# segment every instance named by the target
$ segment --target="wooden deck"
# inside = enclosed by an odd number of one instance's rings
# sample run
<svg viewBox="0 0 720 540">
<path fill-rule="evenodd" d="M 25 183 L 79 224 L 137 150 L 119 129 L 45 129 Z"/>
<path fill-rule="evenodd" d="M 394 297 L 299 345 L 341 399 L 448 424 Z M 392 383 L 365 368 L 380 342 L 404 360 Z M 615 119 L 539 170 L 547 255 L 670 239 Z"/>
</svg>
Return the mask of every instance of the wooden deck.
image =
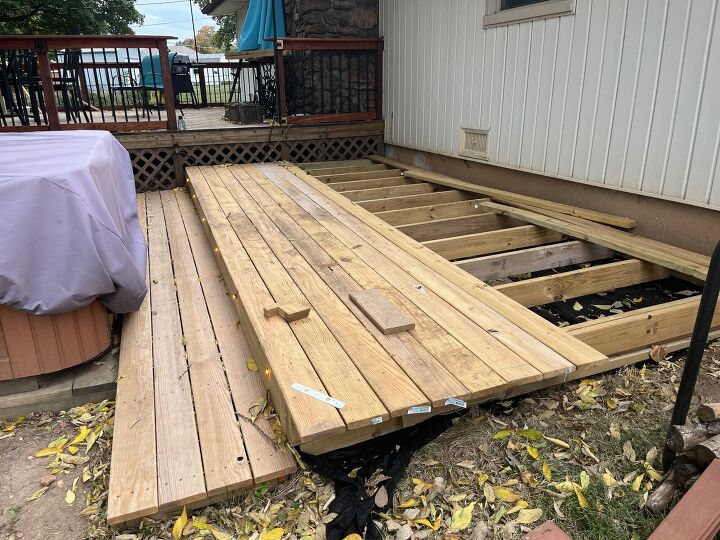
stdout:
<svg viewBox="0 0 720 540">
<path fill-rule="evenodd" d="M 148 233 L 149 253 L 148 283 L 150 291 L 140 311 L 126 316 L 122 334 L 108 508 L 108 522 L 114 524 L 181 509 L 185 505 L 198 505 L 265 481 L 281 478 L 295 469 L 295 463 L 289 452 L 278 450 L 271 420 L 259 418 L 253 424 L 247 412 L 252 405 L 265 397 L 266 392 L 259 374 L 248 369 L 247 361 L 253 357 L 235 314 L 188 194 L 181 191 L 164 191 L 138 195 L 140 222 Z"/>
<path fill-rule="evenodd" d="M 268 164 L 195 167 L 187 168 L 189 193 L 179 190 L 150 193 L 138 197 L 141 224 L 148 230 L 150 293 L 141 311 L 126 317 L 123 329 L 108 514 L 112 524 L 195 506 L 263 481 L 282 477 L 295 468 L 289 453 L 278 450 L 273 429 L 281 427 L 290 443 L 314 455 L 366 440 L 470 404 L 505 398 L 648 359 L 654 345 L 663 344 L 668 352 L 686 347 L 699 301 L 696 295 L 558 328 L 528 308 L 673 276 L 701 284 L 707 270 L 707 257 L 631 235 L 632 220 L 529 198 L 521 200 L 375 156 L 370 160 L 292 165 Z M 279 421 L 248 421 L 249 407 L 265 398 L 268 390 Z M 530 277 L 492 286 L 483 281 L 528 273 Z M 370 289 L 381 302 L 367 304 L 353 296 Z M 719 307 L 711 336 L 716 337 L 720 328 Z M 246 366 L 250 357 L 258 365 L 257 373 Z M 560 268 L 588 262 L 588 267 Z M 531 273 L 557 268 L 550 274 Z"/>
</svg>

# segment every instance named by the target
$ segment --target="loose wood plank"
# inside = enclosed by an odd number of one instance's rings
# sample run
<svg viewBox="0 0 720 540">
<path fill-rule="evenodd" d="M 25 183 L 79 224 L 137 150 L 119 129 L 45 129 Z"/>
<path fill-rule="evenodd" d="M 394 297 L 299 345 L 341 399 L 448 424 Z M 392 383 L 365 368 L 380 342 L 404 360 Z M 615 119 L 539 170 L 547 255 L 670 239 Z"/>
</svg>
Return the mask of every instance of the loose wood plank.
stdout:
<svg viewBox="0 0 720 540">
<path fill-rule="evenodd" d="M 472 275 L 484 281 L 494 280 L 513 275 L 518 275 L 608 258 L 614 256 L 614 251 L 599 245 L 576 240 L 551 245 L 529 248 L 506 253 L 490 255 L 458 261 L 454 264 Z"/>
<path fill-rule="evenodd" d="M 353 201 L 360 201 L 389 198 L 395 197 L 428 193 L 432 193 L 438 191 L 442 191 L 444 188 L 440 186 L 435 186 L 428 183 L 417 183 L 409 185 L 386 187 L 346 191 L 341 192 L 348 198 Z"/>
<path fill-rule="evenodd" d="M 551 243 L 563 240 L 563 235 L 555 231 L 532 225 L 524 225 L 493 231 L 476 233 L 422 242 L 424 245 L 447 259 L 457 259 L 482 255 Z"/>
<path fill-rule="evenodd" d="M 470 194 L 455 190 L 449 190 L 440 192 L 415 195 L 402 196 L 384 199 L 360 201 L 358 205 L 373 213 L 404 209 L 462 201 L 475 198 Z"/>
<path fill-rule="evenodd" d="M 567 327 L 568 333 L 606 354 L 615 354 L 647 345 L 656 344 L 686 336 L 692 332 L 700 301 L 700 297 L 692 297 L 662 304 L 585 322 Z M 714 314 L 711 329 L 720 328 L 720 304 Z"/>
<path fill-rule="evenodd" d="M 397 226 L 397 229 L 417 241 L 422 242 L 472 233 L 478 233 L 518 226 L 523 222 L 492 213 L 483 213 L 479 214 L 427 221 L 413 224 Z"/>
<path fill-rule="evenodd" d="M 375 289 L 354 292 L 350 294 L 350 298 L 377 327 L 386 335 L 404 331 L 412 330 L 415 326 L 414 322 L 407 318 L 400 312 L 383 296 L 381 292 Z"/>
<path fill-rule="evenodd" d="M 187 171 L 196 206 L 209 239 L 217 249 L 214 253 L 223 274 L 226 286 L 232 291 L 231 297 L 258 365 L 265 375 L 264 382 L 272 391 L 274 404 L 291 443 L 319 438 L 328 433 L 344 431 L 346 426 L 335 409 L 292 389 L 291 385 L 296 382 L 327 393 L 304 352 L 287 323 L 277 318 L 265 319 L 261 308 L 274 301 L 210 189 L 203 175 L 202 168 L 188 168 Z M 232 257 L 223 258 L 221 253 L 233 253 Z M 271 367 L 268 357 L 274 359 Z"/>
<path fill-rule="evenodd" d="M 377 212 L 376 215 L 388 224 L 396 226 L 426 222 L 464 216 L 487 213 L 487 211 L 480 206 L 480 203 L 486 201 L 486 199 L 469 199 L 471 200 L 422 206 L 414 208 Z"/>
<path fill-rule="evenodd" d="M 159 192 L 146 193 L 149 243 L 152 317 L 156 423 L 156 432 L 159 510 L 173 509 L 207 498 L 186 356 L 184 347 L 181 323 L 163 210 Z"/>
<path fill-rule="evenodd" d="M 379 239 L 380 237 L 411 254 L 429 268 L 434 269 L 455 287 L 465 292 L 460 297 L 465 297 L 468 293 L 489 308 L 525 330 L 530 335 L 571 361 L 575 366 L 600 363 L 606 360 L 605 355 L 595 350 L 576 339 L 567 339 L 567 334 L 542 318 L 528 315 L 527 309 L 498 292 L 482 283 L 458 268 L 447 265 L 447 261 L 428 249 L 423 249 L 422 246 L 380 220 L 377 216 L 370 215 L 359 207 L 297 168 L 289 165 L 289 170 L 296 175 L 301 185 L 316 191 L 319 196 L 319 203 L 332 212 L 341 220 L 354 224 L 359 220 L 374 232 L 366 237 L 390 248 L 389 244 Z M 324 200 L 332 201 L 337 209 L 327 205 Z M 348 219 L 351 215 L 356 219 Z"/>
<path fill-rule="evenodd" d="M 631 230 L 636 226 L 636 220 L 628 217 L 617 216 L 592 210 L 564 204 L 502 190 L 482 186 L 469 182 L 453 178 L 442 174 L 416 168 L 410 165 L 379 156 L 369 156 L 373 161 L 403 170 L 405 175 L 419 180 L 433 182 L 453 188 L 485 195 L 497 201 L 512 204 L 518 203 L 579 217 L 593 221 Z"/>
<path fill-rule="evenodd" d="M 364 172 L 353 172 L 337 174 L 327 174 L 314 176 L 319 180 L 325 183 L 335 183 L 340 182 L 373 179 L 393 177 L 400 176 L 402 172 L 398 169 L 385 169 L 381 170 Z"/>
<path fill-rule="evenodd" d="M 501 285 L 495 288 L 525 306 L 532 306 L 574 298 L 593 293 L 611 290 L 616 288 L 638 284 L 665 278 L 670 275 L 670 271 L 663 267 L 635 259 L 629 259 L 590 267 Z"/>
<path fill-rule="evenodd" d="M 691 276 L 702 280 L 706 279 L 709 258 L 696 253 L 690 252 L 646 238 L 639 237 L 630 233 L 610 228 L 585 220 L 570 217 L 566 218 L 559 214 L 551 216 L 538 212 L 515 208 L 501 204 L 489 202 L 481 204 L 485 207 L 500 214 L 507 215 L 581 239 L 590 241 L 621 252 L 633 257 L 651 262 Z"/>
<path fill-rule="evenodd" d="M 210 316 L 230 388 L 255 484 L 278 478 L 291 473 L 296 469 L 295 461 L 289 452 L 278 447 L 273 432 L 272 420 L 261 417 L 252 422 L 248 411 L 258 400 L 264 398 L 267 392 L 260 373 L 247 369 L 247 360 L 254 357 L 242 330 L 237 323 L 237 315 L 222 280 L 221 272 L 216 263 L 188 193 L 175 192 L 194 258 L 203 292 Z"/>
<path fill-rule="evenodd" d="M 161 196 L 169 240 L 188 362 L 207 493 L 209 497 L 226 494 L 254 483 L 242 436 L 237 420 L 219 351 L 187 235 L 173 191 L 162 191 Z"/>
<path fill-rule="evenodd" d="M 328 183 L 328 185 L 337 191 L 343 192 L 364 189 L 369 189 L 381 187 L 386 187 L 406 185 L 412 185 L 418 183 L 414 180 L 405 178 L 400 176 L 386 178 L 340 182 L 334 183 Z"/>
<path fill-rule="evenodd" d="M 108 524 L 113 525 L 155 514 L 158 510 L 158 481 L 156 461 L 156 445 L 151 312 L 152 285 L 149 276 L 149 258 L 145 273 L 148 286 L 148 292 L 139 310 L 125 315 L 123 320 L 122 341 L 119 357 L 113 443 L 109 484 L 107 515 Z M 145 194 L 139 194 L 137 198 L 139 220 L 143 233 L 147 238 L 147 221 L 145 201 Z"/>
</svg>

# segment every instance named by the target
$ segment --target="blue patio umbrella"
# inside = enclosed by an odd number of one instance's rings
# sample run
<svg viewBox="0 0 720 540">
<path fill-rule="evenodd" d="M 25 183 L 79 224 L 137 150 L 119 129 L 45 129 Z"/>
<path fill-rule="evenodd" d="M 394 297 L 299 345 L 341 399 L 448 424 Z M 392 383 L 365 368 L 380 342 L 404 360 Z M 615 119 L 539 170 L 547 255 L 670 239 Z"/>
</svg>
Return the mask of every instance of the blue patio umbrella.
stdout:
<svg viewBox="0 0 720 540">
<path fill-rule="evenodd" d="M 239 39 L 239 50 L 244 51 L 262 49 L 269 49 L 274 46 L 271 41 L 266 41 L 266 38 L 285 37 L 285 29 L 284 14 L 282 0 L 250 0 L 246 16 Z M 276 32 L 273 27 L 273 23 L 276 23 Z M 273 19 L 273 9 L 275 13 L 275 17 Z"/>
</svg>

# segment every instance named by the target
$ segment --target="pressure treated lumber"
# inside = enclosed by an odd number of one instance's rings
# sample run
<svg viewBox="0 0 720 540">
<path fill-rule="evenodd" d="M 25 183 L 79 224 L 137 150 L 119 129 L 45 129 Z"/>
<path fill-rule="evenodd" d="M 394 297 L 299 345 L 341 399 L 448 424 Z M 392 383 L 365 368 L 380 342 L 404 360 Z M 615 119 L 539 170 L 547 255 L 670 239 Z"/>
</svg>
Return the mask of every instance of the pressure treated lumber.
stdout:
<svg viewBox="0 0 720 540">
<path fill-rule="evenodd" d="M 417 183 L 409 185 L 385 187 L 346 191 L 341 192 L 349 199 L 357 202 L 359 201 L 372 200 L 397 197 L 411 195 L 417 195 L 427 193 L 431 193 L 444 190 L 443 186 L 438 186 L 427 183 Z"/>
<path fill-rule="evenodd" d="M 455 190 L 448 190 L 439 192 L 415 195 L 401 196 L 390 198 L 363 201 L 356 203 L 360 206 L 373 213 L 412 208 L 417 207 L 462 201 L 475 198 L 470 194 Z"/>
<path fill-rule="evenodd" d="M 303 255 L 318 271 L 321 276 L 359 317 L 364 316 L 349 299 L 347 294 L 367 288 L 379 288 L 417 325 L 411 333 L 385 336 L 368 320 L 366 325 L 375 330 L 376 339 L 393 352 L 397 361 L 405 363 L 410 367 L 420 359 L 438 363 L 449 371 L 448 376 L 434 376 L 431 389 L 458 397 L 458 389 L 452 381 L 456 378 L 469 392 L 469 397 L 476 398 L 502 390 L 508 383 L 420 309 L 425 301 L 434 312 L 453 311 L 446 305 L 433 303 L 433 295 L 410 286 L 405 289 L 406 295 L 401 294 L 385 279 L 390 272 L 377 273 L 386 269 L 369 265 L 340 240 L 346 238 L 353 247 L 360 239 L 349 230 L 343 235 L 343 228 L 319 207 L 307 198 L 302 198 L 286 184 L 285 188 L 299 199 L 300 206 L 277 186 L 264 177 L 256 177 L 257 183 L 283 211 L 279 213 L 262 194 L 254 190 L 253 195 L 259 203 L 273 210 L 267 213 L 288 237 L 292 237 Z M 462 325 L 460 329 L 468 341 L 479 342 L 477 328 L 464 332 Z M 422 369 L 438 375 L 440 371 L 431 364 Z M 501 367 L 506 359 L 501 350 L 497 364 Z M 427 352 L 434 356 L 434 361 L 427 357 Z M 417 307 L 411 300 L 420 299 Z M 258 167 L 269 174 L 275 173 Z M 419 371 L 414 367 L 411 372 Z"/>
<path fill-rule="evenodd" d="M 371 165 L 339 166 L 308 168 L 303 169 L 308 173 L 314 176 L 361 172 L 377 171 L 388 170 L 388 167 L 382 164 L 373 164 Z"/>
<path fill-rule="evenodd" d="M 154 514 L 158 511 L 157 474 L 155 444 L 155 418 L 151 310 L 152 285 L 149 276 L 149 264 L 146 268 L 146 281 L 148 285 L 148 292 L 139 310 L 124 316 L 118 372 L 113 444 L 108 495 L 107 520 L 112 525 Z M 144 193 L 137 197 L 139 220 L 143 233 L 147 238 L 147 222 Z"/>
<path fill-rule="evenodd" d="M 422 242 L 466 234 L 491 231 L 521 225 L 522 222 L 492 213 L 483 213 L 479 214 L 440 219 L 405 225 L 399 225 L 397 229 L 417 241 Z"/>
<path fill-rule="evenodd" d="M 577 240 L 524 249 L 506 253 L 490 255 L 455 262 L 456 266 L 484 281 L 500 279 L 510 276 L 518 275 L 610 258 L 614 255 L 614 251 L 599 245 Z"/>
<path fill-rule="evenodd" d="M 427 205 L 414 208 L 376 212 L 377 217 L 389 224 L 396 226 L 426 222 L 443 219 L 487 213 L 487 211 L 480 206 L 480 203 L 486 201 L 486 199 L 472 199 L 464 201 Z"/>
<path fill-rule="evenodd" d="M 223 360 L 223 366 L 227 377 L 253 478 L 256 484 L 277 479 L 293 472 L 296 468 L 295 460 L 288 451 L 277 446 L 273 430 L 273 420 L 261 416 L 253 422 L 248 415 L 251 407 L 267 393 L 260 373 L 247 369 L 247 360 L 254 357 L 242 330 L 238 325 L 235 310 L 221 278 L 221 272 L 213 258 L 213 254 L 192 203 L 189 194 L 174 191 L 193 254 L 208 311 L 211 318 L 218 347 Z"/>
<path fill-rule="evenodd" d="M 363 172 L 354 172 L 335 174 L 318 175 L 316 178 L 325 183 L 333 183 L 349 181 L 363 180 L 385 178 L 400 176 L 402 172 L 398 169 L 386 169 L 382 170 Z"/>
<path fill-rule="evenodd" d="M 185 345 L 201 452 L 207 497 L 223 495 L 254 483 L 220 355 L 187 235 L 175 198 L 175 192 L 164 190 L 161 194 L 173 264 L 173 270 L 182 320 L 183 338 Z"/>
<path fill-rule="evenodd" d="M 631 218 L 613 215 L 538 198 L 514 193 L 503 190 L 481 186 L 473 183 L 453 178 L 442 174 L 416 168 L 400 162 L 380 156 L 370 156 L 370 160 L 403 170 L 405 176 L 454 188 L 485 195 L 497 201 L 512 204 L 519 203 L 550 210 L 626 229 L 633 229 L 636 225 L 636 221 Z"/>
<path fill-rule="evenodd" d="M 264 307 L 264 315 L 267 317 L 276 316 L 280 316 L 287 322 L 292 322 L 307 317 L 311 309 L 310 306 L 303 304 L 282 304 L 276 303 L 269 306 Z"/>
<path fill-rule="evenodd" d="M 606 317 L 577 324 L 567 328 L 568 333 L 607 355 L 646 345 L 655 344 L 689 335 L 692 331 L 701 298 L 696 296 Z M 714 315 L 711 328 L 716 329 L 720 327 L 720 305 Z"/>
<path fill-rule="evenodd" d="M 554 350 L 577 365 L 604 361 L 607 357 L 577 340 L 567 340 L 567 335 L 553 325 L 538 317 L 529 317 L 526 309 L 457 268 L 448 265 L 446 260 L 384 223 L 375 216 L 371 216 L 340 195 L 297 168 L 290 166 L 289 170 L 298 175 L 296 185 L 342 222 L 353 228 L 359 221 L 367 225 L 359 231 L 368 243 L 379 246 L 379 250 L 391 250 L 398 253 L 398 261 L 407 259 L 410 273 L 423 275 L 426 269 L 435 269 L 442 277 L 439 288 L 450 302 L 460 306 L 472 298 L 481 301 L 467 315 L 471 317 L 479 316 L 484 309 L 490 310 L 523 329 L 527 337 L 538 344 L 543 343 L 547 349 L 540 353 L 544 355 L 550 350 Z M 508 344 L 511 348 L 520 345 L 515 337 Z M 409 263 L 408 257 L 411 252 L 412 258 L 424 264 Z M 497 324 L 492 328 L 497 331 Z"/>
<path fill-rule="evenodd" d="M 227 168 L 208 168 L 202 170 L 211 190 L 271 294 L 282 303 L 298 303 L 313 306 L 308 316 L 289 325 L 325 388 L 325 393 L 345 403 L 339 412 L 348 429 L 369 425 L 374 418 L 387 418 L 389 413 L 401 414 L 416 403 L 425 404 L 424 397 L 385 353 L 367 336 L 353 328 L 351 319 L 322 287 L 295 253 L 292 245 L 269 224 L 269 220 L 255 208 Z M 349 332 L 352 336 L 351 346 L 358 348 L 363 347 L 364 355 L 359 357 L 356 350 L 340 345 L 339 332 Z M 367 373 L 361 373 L 356 366 L 361 359 L 369 363 Z M 383 368 L 387 370 L 384 379 L 375 373 Z M 395 393 L 382 385 L 394 385 Z M 277 360 L 270 358 L 272 371 Z M 337 371 L 343 372 L 344 378 L 337 378 Z M 318 390 L 315 386 L 305 385 Z M 270 321 L 277 318 L 264 319 Z"/>
<path fill-rule="evenodd" d="M 423 242 L 423 245 L 431 249 L 440 255 L 450 260 L 489 254 L 551 243 L 563 240 L 563 235 L 554 231 L 531 225 L 523 225 L 494 231 L 474 233 Z"/>
<path fill-rule="evenodd" d="M 267 284 L 279 274 L 287 272 L 288 278 L 292 279 L 313 309 L 308 318 L 293 324 L 293 330 L 307 351 L 312 347 L 317 349 L 311 360 L 330 395 L 339 399 L 347 405 L 339 410 L 350 429 L 370 424 L 372 419 L 405 414 L 410 407 L 428 405 L 425 396 L 389 355 L 332 292 L 250 196 L 239 180 L 247 177 L 224 168 L 217 173 L 234 200 L 234 204 L 229 204 L 223 208 L 232 213 L 230 221 L 240 213 L 244 213 L 250 226 L 237 230 L 249 252 L 251 248 L 248 243 L 254 237 L 262 240 L 268 249 L 267 256 L 273 253 L 277 261 L 273 270 L 268 266 L 260 272 Z M 264 263 L 261 259 L 253 257 L 256 267 Z M 281 289 L 271 285 L 270 290 L 276 295 Z M 349 414 L 356 414 L 350 422 Z M 258 245 L 251 250 L 263 249 Z M 313 330 L 305 335 L 299 333 Z"/>
<path fill-rule="evenodd" d="M 670 271 L 660 266 L 636 259 L 630 259 L 534 278 L 500 285 L 495 288 L 523 305 L 528 307 L 542 304 L 575 298 L 585 295 L 666 278 L 670 275 Z"/>
<path fill-rule="evenodd" d="M 291 385 L 296 382 L 327 393 L 306 355 L 286 322 L 277 318 L 264 319 L 262 307 L 273 302 L 273 298 L 270 294 L 210 189 L 200 168 L 189 168 L 187 171 L 195 203 L 209 239 L 218 250 L 214 252 L 222 271 L 226 286 L 231 292 L 234 304 L 259 367 L 266 374 L 264 381 L 276 398 L 274 404 L 292 442 L 314 439 L 328 433 L 344 431 L 346 427 L 337 411 L 313 398 L 292 390 Z M 225 258 L 220 255 L 226 252 L 234 256 Z M 268 357 L 273 358 L 272 369 L 269 361 Z"/>
<path fill-rule="evenodd" d="M 159 510 L 192 503 L 206 498 L 201 455 L 192 398 L 186 354 L 183 345 L 183 337 L 174 278 L 163 210 L 159 192 L 146 193 L 150 264 L 150 277 L 152 284 L 152 336 L 154 368 Z M 173 460 L 167 459 L 172 454 Z"/>
<path fill-rule="evenodd" d="M 368 189 L 383 187 L 410 185 L 416 184 L 419 182 L 400 176 L 386 178 L 365 180 L 348 181 L 333 183 L 328 183 L 327 185 L 340 192 Z"/>
<path fill-rule="evenodd" d="M 585 220 L 574 219 L 570 220 L 562 217 L 551 217 L 534 211 L 530 211 L 492 202 L 486 202 L 481 205 L 490 210 L 541 226 L 546 227 L 579 239 L 590 241 L 621 252 L 633 257 L 651 262 L 691 276 L 702 280 L 706 279 L 709 258 L 652 240 L 607 227 Z"/>
<path fill-rule="evenodd" d="M 357 159 L 355 160 L 342 160 L 324 161 L 300 163 L 296 166 L 304 170 L 313 169 L 320 169 L 341 167 L 368 166 L 376 165 L 376 163 L 369 159 Z"/>
<path fill-rule="evenodd" d="M 370 289 L 351 293 L 350 298 L 371 321 L 386 335 L 404 331 L 412 330 L 415 326 L 414 322 L 407 318 L 400 312 L 376 289 Z"/>
</svg>

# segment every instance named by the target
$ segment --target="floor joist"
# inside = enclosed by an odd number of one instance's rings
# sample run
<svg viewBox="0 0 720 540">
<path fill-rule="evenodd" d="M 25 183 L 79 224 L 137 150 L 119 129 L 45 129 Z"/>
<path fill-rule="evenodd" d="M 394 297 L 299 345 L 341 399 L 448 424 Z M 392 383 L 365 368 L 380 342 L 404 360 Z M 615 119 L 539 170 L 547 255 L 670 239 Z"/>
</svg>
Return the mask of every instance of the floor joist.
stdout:
<svg viewBox="0 0 720 540">
<path fill-rule="evenodd" d="M 455 190 L 449 190 L 433 193 L 396 197 L 392 198 L 363 201 L 357 204 L 367 210 L 374 213 L 395 210 L 403 210 L 411 208 L 446 203 L 456 202 L 473 199 L 474 195 Z"/>
<path fill-rule="evenodd" d="M 334 166 L 322 168 L 309 168 L 305 169 L 308 174 L 312 174 L 313 176 L 320 175 L 328 175 L 349 173 L 366 172 L 388 170 L 388 167 L 382 164 L 374 164 L 370 165 L 338 166 Z"/>
<path fill-rule="evenodd" d="M 367 189 L 417 184 L 417 181 L 400 176 L 392 177 L 377 179 L 361 180 L 332 183 L 328 183 L 327 185 L 340 192 Z"/>
<path fill-rule="evenodd" d="M 563 240 L 563 235 L 555 231 L 532 225 L 522 225 L 516 227 L 486 232 L 475 233 L 423 242 L 424 245 L 444 257 L 451 260 L 488 254 L 546 244 Z"/>
<path fill-rule="evenodd" d="M 510 276 L 519 275 L 571 265 L 579 264 L 612 257 L 615 254 L 613 250 L 587 242 L 576 240 L 524 249 L 506 253 L 491 255 L 458 261 L 454 264 L 483 281 L 488 281 L 500 279 Z"/>
<path fill-rule="evenodd" d="M 424 194 L 447 190 L 443 186 L 427 183 L 417 183 L 417 184 L 375 188 L 346 191 L 341 192 L 349 199 L 356 202 L 399 197 L 404 196 Z"/>
<path fill-rule="evenodd" d="M 461 235 L 491 231 L 522 225 L 522 222 L 492 213 L 483 213 L 479 214 L 426 221 L 412 224 L 397 226 L 399 230 L 417 241 L 422 242 Z"/>
<path fill-rule="evenodd" d="M 326 174 L 314 176 L 319 180 L 325 183 L 333 183 L 347 181 L 374 179 L 400 176 L 402 172 L 398 169 L 385 169 L 381 170 L 362 172 L 356 172 L 333 174 Z"/>
<path fill-rule="evenodd" d="M 665 278 L 670 275 L 670 271 L 663 267 L 635 259 L 630 259 L 549 275 L 497 286 L 496 289 L 525 306 L 529 307 L 579 297 L 584 295 L 607 291 L 626 286 L 634 285 Z"/>
<path fill-rule="evenodd" d="M 387 223 L 396 227 L 401 225 L 419 223 L 443 219 L 486 213 L 487 211 L 480 206 L 480 203 L 486 201 L 486 199 L 471 199 L 466 201 L 427 205 L 413 208 L 378 212 L 375 214 L 380 218 Z"/>
</svg>

